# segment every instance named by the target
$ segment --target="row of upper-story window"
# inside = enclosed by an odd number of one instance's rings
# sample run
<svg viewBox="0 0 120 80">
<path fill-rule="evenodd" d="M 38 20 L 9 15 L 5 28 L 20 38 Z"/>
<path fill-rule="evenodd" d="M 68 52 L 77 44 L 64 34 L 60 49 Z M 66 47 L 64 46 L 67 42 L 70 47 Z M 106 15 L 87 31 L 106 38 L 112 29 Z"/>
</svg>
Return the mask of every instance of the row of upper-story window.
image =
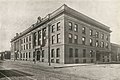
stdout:
<svg viewBox="0 0 120 80">
<path fill-rule="evenodd" d="M 89 53 L 90 54 L 86 53 L 86 49 L 82 49 L 82 54 L 78 52 L 80 52 L 79 49 L 75 48 L 76 49 L 70 48 L 69 49 L 69 57 L 87 57 L 87 55 L 89 55 L 89 57 L 92 57 L 90 58 L 95 57 L 95 52 L 92 50 L 89 51 Z"/>
<path fill-rule="evenodd" d="M 58 57 L 60 57 L 60 52 L 61 54 L 60 49 L 61 48 L 56 48 L 58 49 L 51 49 L 51 58 Z M 55 50 L 56 50 L 56 51 L 55 52 Z"/>
<path fill-rule="evenodd" d="M 46 27 L 44 28 L 43 29 L 38 31 L 34 33 L 33 37 L 34 39 L 33 38 L 34 44 L 34 46 L 39 45 L 45 44 L 46 42 Z"/>
<path fill-rule="evenodd" d="M 44 34 L 42 35 L 42 31 L 41 33 L 42 30 L 40 30 L 36 32 L 35 31 L 33 35 L 34 41 L 35 44 L 37 41 L 39 41 L 38 44 L 41 44 L 39 43 L 40 41 L 39 40 L 41 39 L 41 35 L 45 37 L 43 38 L 45 38 L 46 34 L 46 28 L 44 28 L 43 31 Z M 26 43 L 31 41 L 31 35 L 30 35 L 26 37 L 21 40 L 21 44 Z M 37 40 L 37 39 L 38 39 L 38 40 Z"/>
<path fill-rule="evenodd" d="M 51 30 L 52 33 L 55 33 L 53 32 L 61 30 L 61 23 L 59 22 L 56 23 L 58 24 L 54 24 L 50 27 L 52 27 Z"/>
<path fill-rule="evenodd" d="M 95 39 L 94 38 L 95 41 L 92 40 L 94 39 L 90 38 L 89 39 L 89 44 L 90 46 L 94 46 L 93 43 L 94 41 L 96 47 L 98 47 L 105 48 L 103 47 L 108 48 L 109 48 L 109 42 L 100 41 Z M 73 43 L 78 44 L 78 35 L 74 34 L 76 35 L 74 35 L 70 33 L 69 34 L 68 39 L 69 37 L 69 43 Z M 86 41 L 87 41 L 85 36 L 82 36 L 81 41 L 83 42 L 80 44 L 86 45 Z M 74 39 L 74 43 L 73 41 Z"/>
<path fill-rule="evenodd" d="M 32 47 L 31 43 L 27 43 L 29 44 L 21 45 L 21 50 L 33 49 L 32 48 Z"/>
<path fill-rule="evenodd" d="M 57 35 L 52 35 L 52 44 L 59 43 L 61 42 L 61 37 L 59 32 Z"/>
<path fill-rule="evenodd" d="M 25 36 L 22 40 L 21 38 L 21 44 L 31 41 L 31 35 L 26 37 Z"/>
<path fill-rule="evenodd" d="M 103 33 L 101 33 L 98 31 L 97 30 L 95 34 L 93 34 L 93 29 L 89 29 L 89 34 L 92 38 L 93 37 L 99 38 L 100 37 L 102 39 L 106 38 L 104 39 L 108 41 L 109 39 L 109 35 L 107 33 L 106 35 Z M 79 32 L 78 24 L 76 23 L 74 24 L 71 22 L 68 23 L 69 29 L 71 31 Z M 81 24 L 82 28 L 82 34 L 86 35 L 86 31 L 87 33 L 86 28 L 86 27 L 82 25 Z M 100 35 L 101 36 L 99 36 L 99 35 Z"/>
</svg>

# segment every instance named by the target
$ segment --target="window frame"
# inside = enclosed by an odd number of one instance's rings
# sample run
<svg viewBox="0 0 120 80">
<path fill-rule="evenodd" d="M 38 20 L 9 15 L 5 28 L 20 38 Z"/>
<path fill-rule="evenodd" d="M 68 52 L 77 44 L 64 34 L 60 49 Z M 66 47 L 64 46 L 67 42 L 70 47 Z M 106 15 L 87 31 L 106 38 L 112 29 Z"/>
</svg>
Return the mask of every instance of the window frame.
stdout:
<svg viewBox="0 0 120 80">
<path fill-rule="evenodd" d="M 57 31 L 59 31 L 61 26 L 60 22 L 58 22 L 57 25 Z"/>
<path fill-rule="evenodd" d="M 60 43 L 61 42 L 61 38 L 60 34 L 61 33 L 57 34 L 57 43 Z"/>
<path fill-rule="evenodd" d="M 86 43 L 86 37 L 83 36 L 82 39 L 82 44 L 85 45 Z"/>
<path fill-rule="evenodd" d="M 73 48 L 69 48 L 69 57 L 73 57 Z"/>
<path fill-rule="evenodd" d="M 78 32 L 78 24 L 74 24 L 74 31 L 77 32 Z"/>
<path fill-rule="evenodd" d="M 68 22 L 69 30 L 72 30 L 73 24 L 72 22 Z"/>
<path fill-rule="evenodd" d="M 86 34 L 86 27 L 83 26 L 82 29 L 82 34 Z"/>
<path fill-rule="evenodd" d="M 72 43 L 73 42 L 72 39 L 73 36 L 70 32 L 68 35 L 69 39 L 69 43 Z M 71 37 L 70 38 L 70 36 L 71 36 Z"/>
</svg>

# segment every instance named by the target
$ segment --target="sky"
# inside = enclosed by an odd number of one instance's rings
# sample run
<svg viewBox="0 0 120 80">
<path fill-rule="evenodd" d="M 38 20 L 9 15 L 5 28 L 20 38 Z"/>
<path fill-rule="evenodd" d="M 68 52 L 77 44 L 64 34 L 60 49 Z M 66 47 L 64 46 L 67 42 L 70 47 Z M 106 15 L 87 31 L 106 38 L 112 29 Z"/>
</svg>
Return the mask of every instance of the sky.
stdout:
<svg viewBox="0 0 120 80">
<path fill-rule="evenodd" d="M 111 38 L 111 42 L 113 43 L 120 44 L 120 9 L 120 0 L 0 0 L 0 51 L 10 50 L 10 45 L 11 47 L 10 40 L 16 35 L 14 34 L 19 33 L 23 31 L 29 27 L 36 22 L 38 16 L 44 17 L 48 14 L 52 12 L 64 4 L 65 4 L 70 7 L 78 11 L 79 12 L 84 14 L 108 26 L 108 28 L 109 26 L 111 31 L 112 29 Z"/>
</svg>

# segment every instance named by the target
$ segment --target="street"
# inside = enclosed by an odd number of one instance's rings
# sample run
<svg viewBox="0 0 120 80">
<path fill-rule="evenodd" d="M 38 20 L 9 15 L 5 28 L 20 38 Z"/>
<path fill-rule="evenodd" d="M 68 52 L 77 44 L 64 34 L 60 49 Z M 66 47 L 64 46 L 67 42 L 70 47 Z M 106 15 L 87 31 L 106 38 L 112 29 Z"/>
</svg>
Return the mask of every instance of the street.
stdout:
<svg viewBox="0 0 120 80">
<path fill-rule="evenodd" d="M 50 67 L 47 65 L 43 66 L 43 63 L 39 62 L 38 61 L 35 65 L 33 62 L 25 61 L 0 61 L 0 80 L 120 80 L 120 64 L 90 64 L 86 65 L 88 64 L 82 65 L 82 64 L 72 67 L 69 66 L 60 68 L 56 68 Z"/>
<path fill-rule="evenodd" d="M 81 77 L 69 74 L 63 73 L 61 71 L 57 71 L 56 69 L 44 67 L 35 65 L 36 64 L 26 64 L 18 63 L 17 61 L 13 62 L 15 61 L 5 61 L 3 62 L 4 61 L 0 62 L 0 80 L 87 80 L 83 78 L 81 78 Z"/>
</svg>

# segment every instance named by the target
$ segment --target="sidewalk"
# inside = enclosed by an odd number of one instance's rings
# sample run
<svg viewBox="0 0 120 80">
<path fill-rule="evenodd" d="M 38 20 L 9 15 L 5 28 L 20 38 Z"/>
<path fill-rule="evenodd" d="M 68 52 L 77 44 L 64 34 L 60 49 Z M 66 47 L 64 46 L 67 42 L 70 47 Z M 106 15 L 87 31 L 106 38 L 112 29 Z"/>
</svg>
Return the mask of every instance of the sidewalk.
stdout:
<svg viewBox="0 0 120 80">
<path fill-rule="evenodd" d="M 55 63 L 51 63 L 50 67 L 49 64 L 50 63 L 41 62 L 37 61 L 35 64 L 33 61 L 22 61 L 18 60 L 14 61 L 12 60 L 8 60 L 11 61 L 15 62 L 19 63 L 17 62 L 24 64 L 28 64 L 37 65 L 42 67 L 51 68 L 55 69 L 60 68 L 75 67 L 82 66 L 90 66 L 95 64 L 93 63 L 87 63 L 89 64 L 85 63 L 87 64 L 81 64 L 83 63 L 79 64 L 61 64 Z"/>
</svg>

